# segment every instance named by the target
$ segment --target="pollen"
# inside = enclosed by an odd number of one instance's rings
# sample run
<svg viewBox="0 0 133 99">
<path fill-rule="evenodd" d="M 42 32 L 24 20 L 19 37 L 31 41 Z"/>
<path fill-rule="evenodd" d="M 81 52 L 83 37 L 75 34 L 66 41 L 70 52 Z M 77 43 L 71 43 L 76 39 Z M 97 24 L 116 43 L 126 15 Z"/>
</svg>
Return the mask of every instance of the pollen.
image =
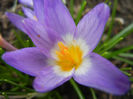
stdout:
<svg viewBox="0 0 133 99">
<path fill-rule="evenodd" d="M 65 71 L 69 71 L 73 69 L 73 68 L 77 69 L 80 65 L 82 62 L 82 58 L 83 54 L 82 56 L 82 50 L 81 52 L 80 46 L 76 45 L 72 45 L 72 44 L 68 46 L 67 46 L 61 42 L 58 42 L 58 47 L 59 49 L 55 52 L 58 59 L 56 60 L 56 64 L 61 67 L 62 70 Z"/>
<path fill-rule="evenodd" d="M 42 36 L 38 35 L 36 36 L 40 38 Z"/>
<path fill-rule="evenodd" d="M 39 21 L 38 20 L 36 16 L 33 16 L 33 18 L 35 21 Z"/>
</svg>

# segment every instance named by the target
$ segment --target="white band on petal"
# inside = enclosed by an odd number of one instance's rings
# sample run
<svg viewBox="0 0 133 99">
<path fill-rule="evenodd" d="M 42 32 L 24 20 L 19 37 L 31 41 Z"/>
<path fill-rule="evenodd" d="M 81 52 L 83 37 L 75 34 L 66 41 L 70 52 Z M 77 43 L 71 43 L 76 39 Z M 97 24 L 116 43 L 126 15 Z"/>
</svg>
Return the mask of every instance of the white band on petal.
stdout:
<svg viewBox="0 0 133 99">
<path fill-rule="evenodd" d="M 66 45 L 68 46 L 72 45 L 76 45 L 80 46 L 80 47 L 83 52 L 83 57 L 87 55 L 90 50 L 90 49 L 86 42 L 84 42 L 86 41 L 81 38 L 75 39 L 74 39 L 73 35 L 69 33 L 66 33 L 68 34 L 64 36 L 63 39 Z"/>
<path fill-rule="evenodd" d="M 57 74 L 59 76 L 68 77 L 72 75 L 73 75 L 75 69 L 74 68 L 70 71 L 62 71 L 60 67 L 61 66 L 53 66 L 53 67 L 55 74 Z"/>
<path fill-rule="evenodd" d="M 89 58 L 88 56 L 87 58 L 83 59 L 83 62 L 82 63 L 76 71 L 75 69 L 75 75 L 82 75 L 86 74 L 89 70 L 90 67 L 91 69 L 92 64 L 90 59 Z"/>
</svg>

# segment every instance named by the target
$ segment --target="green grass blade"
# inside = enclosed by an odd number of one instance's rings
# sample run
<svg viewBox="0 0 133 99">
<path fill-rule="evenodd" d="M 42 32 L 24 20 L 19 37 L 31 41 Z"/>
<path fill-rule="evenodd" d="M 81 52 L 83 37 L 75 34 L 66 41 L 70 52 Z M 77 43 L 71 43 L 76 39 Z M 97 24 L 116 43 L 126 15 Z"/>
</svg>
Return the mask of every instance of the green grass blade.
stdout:
<svg viewBox="0 0 133 99">
<path fill-rule="evenodd" d="M 82 4 L 81 5 L 80 11 L 78 13 L 77 17 L 75 21 L 75 22 L 77 25 L 79 21 L 82 16 L 82 12 L 83 12 L 85 8 L 87 3 L 86 0 L 83 0 Z"/>
<path fill-rule="evenodd" d="M 122 57 L 133 58 L 133 53 L 122 53 L 118 55 Z"/>
<path fill-rule="evenodd" d="M 122 40 L 128 35 L 133 32 L 133 23 L 128 26 L 123 30 L 111 39 L 113 38 L 106 42 L 100 48 L 98 48 L 98 50 L 102 50 L 102 51 L 99 52 L 102 53 L 112 48 Z M 102 49 L 103 49 L 103 50 Z"/>
<path fill-rule="evenodd" d="M 57 92 L 55 93 L 57 97 L 57 99 L 62 99 L 61 95 Z"/>
<path fill-rule="evenodd" d="M 79 99 L 85 99 L 81 91 L 76 83 L 73 79 L 70 79 L 70 82 L 73 87 L 77 93 L 79 97 Z"/>
<path fill-rule="evenodd" d="M 4 52 L 4 51 L 0 46 L 0 54 L 1 56 Z"/>
<path fill-rule="evenodd" d="M 122 53 L 126 52 L 130 50 L 133 50 L 133 45 L 132 45 L 130 46 L 129 46 L 122 48 L 119 50 L 111 52 L 104 52 L 102 56 L 107 57 L 105 58 L 110 58 L 114 56 L 116 56 Z"/>
<path fill-rule="evenodd" d="M 129 77 L 131 77 L 131 74 L 127 72 L 123 71 L 122 72 Z"/>
<path fill-rule="evenodd" d="M 4 99 L 9 99 L 7 94 L 5 93 L 7 92 L 2 92 L 2 95 L 6 98 Z"/>
<path fill-rule="evenodd" d="M 133 82 L 133 77 L 132 78 L 131 76 L 130 81 Z"/>
<path fill-rule="evenodd" d="M 15 30 L 13 31 L 17 39 L 22 47 L 25 47 L 25 43 L 24 42 L 18 33 L 17 34 Z"/>
<path fill-rule="evenodd" d="M 132 70 L 132 67 L 124 67 L 126 68 L 122 68 L 119 70 L 124 71 L 128 71 Z"/>
<path fill-rule="evenodd" d="M 122 61 L 131 65 L 133 65 L 133 61 L 123 58 L 118 56 L 115 56 L 112 58 Z"/>
<path fill-rule="evenodd" d="M 9 83 L 18 87 L 26 89 L 30 91 L 34 91 L 35 90 L 22 86 L 24 85 L 20 85 L 10 80 L 6 79 L 0 79 L 0 82 L 4 82 Z"/>
<path fill-rule="evenodd" d="M 114 5 L 111 17 L 112 18 L 109 28 L 107 36 L 107 39 L 109 39 L 113 28 L 114 21 L 116 14 L 116 10 L 118 2 L 118 0 L 114 0 Z"/>
<path fill-rule="evenodd" d="M 72 18 L 74 14 L 74 0 L 70 0 L 70 11 Z"/>
<path fill-rule="evenodd" d="M 94 88 L 90 88 L 90 90 L 92 94 L 93 99 L 97 99 L 97 98 L 93 89 Z"/>
</svg>

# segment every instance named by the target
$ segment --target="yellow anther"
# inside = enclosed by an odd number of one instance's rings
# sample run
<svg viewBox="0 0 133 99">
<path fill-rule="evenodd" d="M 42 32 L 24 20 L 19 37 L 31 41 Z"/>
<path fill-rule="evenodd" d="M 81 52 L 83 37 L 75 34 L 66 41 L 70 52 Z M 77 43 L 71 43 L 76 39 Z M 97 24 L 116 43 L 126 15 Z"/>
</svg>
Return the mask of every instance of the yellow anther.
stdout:
<svg viewBox="0 0 133 99">
<path fill-rule="evenodd" d="M 82 52 L 79 46 L 76 45 L 75 47 L 75 45 L 67 46 L 62 43 L 63 42 L 58 42 L 58 45 L 59 49 L 60 50 L 56 51 L 56 54 L 58 58 L 58 60 L 56 60 L 57 65 L 60 66 L 63 71 L 69 71 L 73 69 L 71 68 L 73 68 L 77 69 L 80 65 L 82 62 Z"/>
<path fill-rule="evenodd" d="M 37 21 L 38 21 L 37 17 L 35 16 L 33 16 L 33 19 Z"/>
</svg>

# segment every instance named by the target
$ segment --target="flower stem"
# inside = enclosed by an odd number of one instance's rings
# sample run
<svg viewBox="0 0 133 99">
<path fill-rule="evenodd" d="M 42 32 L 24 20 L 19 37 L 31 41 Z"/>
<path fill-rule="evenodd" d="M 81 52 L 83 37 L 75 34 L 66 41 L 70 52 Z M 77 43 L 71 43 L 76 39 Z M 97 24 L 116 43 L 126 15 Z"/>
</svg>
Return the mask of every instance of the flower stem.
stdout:
<svg viewBox="0 0 133 99">
<path fill-rule="evenodd" d="M 91 87 L 90 90 L 92 94 L 93 99 L 97 99 L 97 98 L 93 89 Z"/>
<path fill-rule="evenodd" d="M 73 79 L 70 79 L 70 82 L 73 87 L 77 93 L 79 97 L 79 99 L 85 99 L 80 89 L 76 83 Z"/>
</svg>

